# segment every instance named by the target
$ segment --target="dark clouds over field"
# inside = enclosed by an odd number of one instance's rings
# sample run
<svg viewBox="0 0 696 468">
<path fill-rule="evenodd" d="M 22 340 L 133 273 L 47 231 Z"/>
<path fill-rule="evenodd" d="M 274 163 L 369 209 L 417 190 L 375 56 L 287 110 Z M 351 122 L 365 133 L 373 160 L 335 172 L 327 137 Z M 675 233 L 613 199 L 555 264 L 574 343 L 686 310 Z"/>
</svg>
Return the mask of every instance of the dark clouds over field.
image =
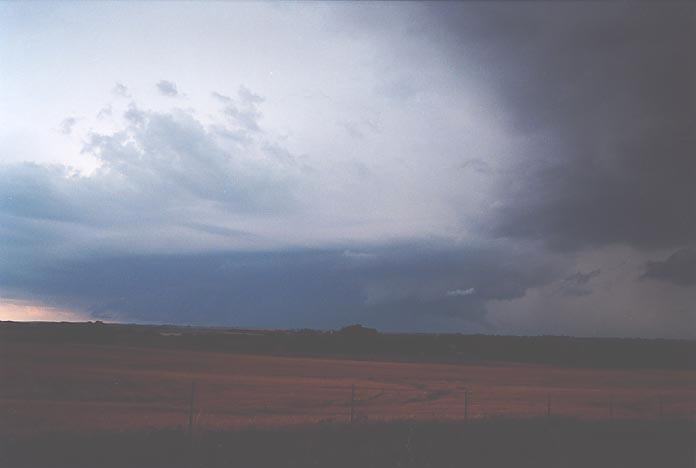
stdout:
<svg viewBox="0 0 696 468">
<path fill-rule="evenodd" d="M 399 329 L 436 329 L 449 320 L 471 329 L 482 330 L 490 328 L 485 316 L 485 302 L 492 299 L 508 300 L 521 297 L 527 288 L 542 284 L 552 278 L 554 266 L 541 263 L 528 253 L 516 253 L 505 259 L 499 258 L 499 251 L 486 249 L 447 249 L 409 245 L 362 252 L 312 249 L 292 251 L 255 253 L 233 253 L 217 252 L 183 255 L 138 255 L 107 257 L 96 256 L 52 264 L 32 273 L 30 278 L 5 271 L 5 285 L 62 308 L 84 310 L 96 318 L 108 320 L 123 318 L 164 322 L 174 319 L 186 323 L 234 323 L 247 326 L 334 327 L 349 320 L 359 320 Z M 466 288 L 467 294 L 451 294 Z"/>
<path fill-rule="evenodd" d="M 171 47 L 171 63 L 155 46 L 109 58 L 117 71 L 105 77 L 100 102 L 74 100 L 66 109 L 51 100 L 26 100 L 37 120 L 23 126 L 7 118 L 0 148 L 5 157 L 0 168 L 0 311 L 31 306 L 109 320 L 277 327 L 336 327 L 356 321 L 390 330 L 696 337 L 696 146 L 694 141 L 696 8 L 690 3 L 454 3 L 177 6 L 193 20 L 189 32 L 170 15 L 161 20 L 173 29 L 161 32 L 163 48 Z M 17 39 L 32 32 L 31 8 L 4 5 L 0 18 L 8 27 L 2 37 Z M 164 4 L 121 9 L 126 22 L 133 21 L 133 34 L 142 39 Z M 20 136 L 34 130 L 40 140 L 42 113 L 61 115 L 52 125 L 58 147 L 32 149 Z M 4 45 L 0 52 L 24 72 L 36 65 L 39 56 L 18 57 L 19 45 Z M 119 25 L 108 23 L 104 35 L 119 39 L 98 46 L 126 50 Z M 15 97 L 26 91 L 18 71 L 8 79 Z M 92 51 L 83 36 L 75 38 L 76 58 Z M 87 31 L 92 12 L 79 11 L 78 22 Z M 68 74 L 73 63 L 69 54 L 56 67 Z M 185 41 L 190 32 L 201 34 L 200 44 Z M 246 18 L 251 26 L 229 27 Z M 196 29 L 198 18 L 210 31 Z M 255 53 L 243 52 L 255 40 Z"/>
</svg>

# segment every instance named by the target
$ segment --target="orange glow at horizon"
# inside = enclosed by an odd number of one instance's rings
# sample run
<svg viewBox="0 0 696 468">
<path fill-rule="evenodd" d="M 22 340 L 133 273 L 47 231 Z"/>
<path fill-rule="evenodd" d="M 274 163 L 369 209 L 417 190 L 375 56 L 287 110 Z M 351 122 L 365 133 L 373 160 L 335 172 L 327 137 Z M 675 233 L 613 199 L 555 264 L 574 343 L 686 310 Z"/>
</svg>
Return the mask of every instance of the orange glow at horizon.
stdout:
<svg viewBox="0 0 696 468">
<path fill-rule="evenodd" d="M 35 304 L 23 301 L 9 300 L 0 298 L 0 320 L 11 321 L 86 321 L 91 319 L 88 316 L 72 311 L 60 309 L 53 307 Z"/>
</svg>

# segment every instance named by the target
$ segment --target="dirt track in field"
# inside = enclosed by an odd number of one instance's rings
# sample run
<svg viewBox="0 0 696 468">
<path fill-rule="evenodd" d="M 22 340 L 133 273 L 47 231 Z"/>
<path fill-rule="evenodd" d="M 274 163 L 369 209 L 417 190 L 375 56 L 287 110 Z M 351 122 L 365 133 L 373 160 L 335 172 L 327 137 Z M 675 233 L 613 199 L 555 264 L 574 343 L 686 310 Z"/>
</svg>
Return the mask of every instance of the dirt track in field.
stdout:
<svg viewBox="0 0 696 468">
<path fill-rule="evenodd" d="M 464 391 L 470 394 L 469 417 L 491 416 L 528 417 L 546 415 L 549 395 L 553 415 L 592 419 L 621 418 L 693 417 L 696 412 L 696 372 L 672 370 L 600 370 L 500 363 L 473 365 L 363 361 L 328 358 L 279 357 L 88 345 L 48 345 L 5 343 L 0 345 L 0 434 L 19 434 L 63 430 L 122 430 L 183 427 L 188 423 L 188 407 L 192 381 L 196 382 L 196 427 L 212 429 L 235 428 L 252 425 L 261 427 L 329 421 L 347 421 L 352 384 L 356 389 L 355 415 L 357 419 L 381 420 L 400 419 L 462 419 L 464 415 Z"/>
</svg>

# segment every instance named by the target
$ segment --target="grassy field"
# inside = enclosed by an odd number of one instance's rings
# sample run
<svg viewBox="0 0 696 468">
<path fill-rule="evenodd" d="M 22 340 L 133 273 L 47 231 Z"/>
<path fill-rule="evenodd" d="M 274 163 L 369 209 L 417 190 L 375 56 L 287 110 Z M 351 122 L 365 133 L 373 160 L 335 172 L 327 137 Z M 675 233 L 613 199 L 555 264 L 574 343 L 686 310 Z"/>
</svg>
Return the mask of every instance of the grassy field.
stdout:
<svg viewBox="0 0 696 468">
<path fill-rule="evenodd" d="M 58 431 L 145 431 L 184 428 L 187 424 L 192 382 L 196 381 L 195 422 L 197 430 L 226 430 L 252 427 L 267 428 L 322 422 L 344 422 L 348 420 L 352 384 L 356 387 L 355 418 L 360 421 L 427 420 L 452 421 L 464 419 L 464 391 L 469 391 L 469 417 L 473 419 L 497 416 L 530 418 L 546 415 L 550 398 L 552 415 L 590 420 L 619 419 L 693 418 L 696 407 L 696 374 L 693 370 L 607 369 L 602 370 L 494 362 L 475 364 L 416 363 L 308 357 L 285 357 L 119 346 L 4 342 L 0 344 L 0 436 L 16 436 Z"/>
</svg>

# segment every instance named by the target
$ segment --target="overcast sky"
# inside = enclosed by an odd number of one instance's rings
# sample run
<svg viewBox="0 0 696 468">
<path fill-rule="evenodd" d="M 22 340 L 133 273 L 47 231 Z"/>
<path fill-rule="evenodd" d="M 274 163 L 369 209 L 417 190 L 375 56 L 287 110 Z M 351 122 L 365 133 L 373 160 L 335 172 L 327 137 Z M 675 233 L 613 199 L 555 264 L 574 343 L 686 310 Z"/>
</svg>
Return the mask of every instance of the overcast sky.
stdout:
<svg viewBox="0 0 696 468">
<path fill-rule="evenodd" d="M 693 3 L 571 2 L 430 3 L 0 2 L 0 320 L 92 320 L 286 328 L 334 328 L 357 322 L 389 331 L 439 331 L 477 333 L 696 338 L 696 7 Z"/>
</svg>

